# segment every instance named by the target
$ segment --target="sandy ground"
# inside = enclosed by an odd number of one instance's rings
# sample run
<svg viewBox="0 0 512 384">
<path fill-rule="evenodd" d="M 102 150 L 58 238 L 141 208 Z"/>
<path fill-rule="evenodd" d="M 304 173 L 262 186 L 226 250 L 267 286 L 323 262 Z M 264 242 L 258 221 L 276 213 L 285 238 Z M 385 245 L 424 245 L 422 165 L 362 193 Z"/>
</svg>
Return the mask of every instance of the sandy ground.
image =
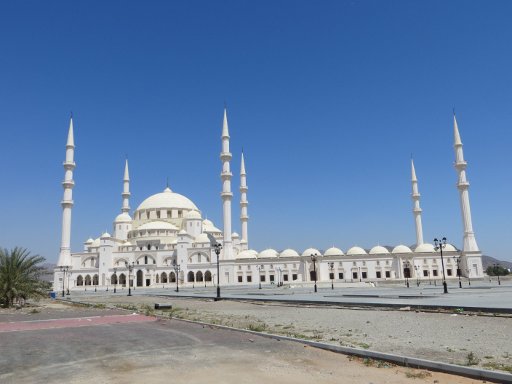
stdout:
<svg viewBox="0 0 512 384">
<path fill-rule="evenodd" d="M 5 383 L 133 383 L 142 381 L 146 383 L 242 383 L 253 384 L 265 382 L 308 384 L 312 382 L 377 384 L 392 383 L 452 383 L 457 384 L 482 383 L 482 381 L 423 370 L 410 369 L 376 361 L 355 358 L 309 347 L 298 343 L 274 340 L 253 335 L 182 322 L 176 322 L 171 319 L 135 324 L 118 324 L 62 329 L 52 329 L 24 332 L 1 333 L 0 356 L 0 382 Z M 20 321 L 93 315 L 109 315 L 119 312 L 101 308 L 102 304 L 91 308 L 78 307 L 43 301 L 40 307 L 20 310 L 0 310 L 0 321 Z M 179 308 L 171 314 L 181 313 L 187 316 L 213 316 L 209 320 L 226 319 L 233 321 L 240 317 L 249 324 L 255 324 L 250 311 L 255 310 L 252 305 L 242 303 L 189 301 L 180 299 Z M 119 305 L 132 306 L 135 299 L 142 310 L 151 311 L 149 306 L 144 307 L 144 301 L 151 302 L 151 298 L 115 299 Z M 279 307 L 256 306 L 259 312 L 269 311 L 275 315 Z"/>
<path fill-rule="evenodd" d="M 172 298 L 159 298 L 143 296 L 129 297 L 87 298 L 91 301 L 106 302 L 126 307 L 136 304 L 139 308 L 143 304 L 151 313 L 154 302 L 174 304 L 171 316 L 215 324 L 219 324 L 319 341 L 332 344 L 359 348 L 462 365 L 466 365 L 495 370 L 512 371 L 512 348 L 508 336 L 512 330 L 512 318 L 505 316 L 482 316 L 459 314 L 387 310 L 362 310 L 320 307 L 286 306 L 269 303 L 258 304 L 243 302 Z"/>
</svg>

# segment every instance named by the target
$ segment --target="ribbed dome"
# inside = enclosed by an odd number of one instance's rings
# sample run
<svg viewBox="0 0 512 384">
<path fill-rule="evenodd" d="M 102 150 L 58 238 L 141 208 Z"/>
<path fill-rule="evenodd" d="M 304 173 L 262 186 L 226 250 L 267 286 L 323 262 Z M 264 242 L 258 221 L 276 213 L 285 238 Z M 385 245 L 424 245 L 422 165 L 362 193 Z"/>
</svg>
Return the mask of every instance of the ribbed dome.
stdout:
<svg viewBox="0 0 512 384">
<path fill-rule="evenodd" d="M 137 210 L 158 209 L 170 209 L 174 208 L 181 209 L 194 210 L 198 211 L 198 209 L 194 203 L 186 197 L 177 193 L 172 192 L 170 188 L 166 188 L 162 193 L 158 193 L 149 197 L 145 200 L 138 206 Z"/>
<path fill-rule="evenodd" d="M 312 248 L 307 248 L 302 254 L 302 256 L 310 256 L 316 254 L 317 256 L 321 256 L 322 255 L 320 251 L 316 249 Z"/>
<path fill-rule="evenodd" d="M 111 236 L 108 232 L 104 232 L 101 236 L 100 239 L 104 239 L 111 238 Z"/>
<path fill-rule="evenodd" d="M 151 221 L 137 227 L 136 230 L 171 230 L 176 231 L 178 228 L 172 224 L 167 222 L 161 221 Z"/>
<path fill-rule="evenodd" d="M 389 254 L 389 252 L 385 247 L 378 245 L 372 248 L 369 253 L 370 255 L 379 254 Z"/>
<path fill-rule="evenodd" d="M 185 213 L 185 219 L 201 219 L 201 215 L 198 211 L 194 210 L 191 210 L 193 211 L 189 211 L 186 215 Z"/>
<path fill-rule="evenodd" d="M 121 223 L 132 222 L 132 219 L 129 214 L 124 212 L 124 213 L 119 214 L 115 219 L 115 223 Z"/>
<path fill-rule="evenodd" d="M 291 249 L 285 249 L 280 253 L 280 257 L 299 257 L 299 255 L 295 250 Z"/>
<path fill-rule="evenodd" d="M 433 253 L 435 252 L 433 244 L 425 243 L 416 247 L 415 252 L 418 253 Z"/>
<path fill-rule="evenodd" d="M 202 233 L 197 236 L 196 235 L 195 242 L 198 243 L 210 243 L 210 239 L 209 239 L 207 234 L 206 233 Z"/>
<path fill-rule="evenodd" d="M 395 247 L 394 247 L 392 251 L 393 254 L 412 253 L 412 250 L 408 247 L 404 245 L 399 245 Z"/>
<path fill-rule="evenodd" d="M 255 259 L 258 253 L 254 250 L 244 250 L 238 254 L 236 258 L 239 259 Z"/>
<path fill-rule="evenodd" d="M 266 249 L 264 250 L 258 254 L 258 258 L 273 258 L 278 257 L 278 253 L 276 250 L 272 249 Z"/>
<path fill-rule="evenodd" d="M 331 247 L 325 251 L 324 256 L 337 256 L 344 255 L 343 251 L 340 249 L 336 247 Z"/>
<path fill-rule="evenodd" d="M 347 255 L 366 255 L 367 253 L 363 248 L 356 246 L 354 246 L 347 251 Z"/>
</svg>

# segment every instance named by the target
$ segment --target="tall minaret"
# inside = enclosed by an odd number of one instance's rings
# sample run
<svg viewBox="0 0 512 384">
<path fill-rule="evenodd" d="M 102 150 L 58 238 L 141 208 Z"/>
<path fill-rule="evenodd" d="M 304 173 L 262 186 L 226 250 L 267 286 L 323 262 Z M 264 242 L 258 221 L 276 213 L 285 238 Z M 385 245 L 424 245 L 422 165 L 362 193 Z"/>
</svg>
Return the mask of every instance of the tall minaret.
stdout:
<svg viewBox="0 0 512 384">
<path fill-rule="evenodd" d="M 455 115 L 454 113 L 454 145 L 456 161 L 454 165 L 458 173 L 458 180 L 457 187 L 459 191 L 464 233 L 463 240 L 463 252 L 479 252 L 479 250 L 473 230 L 469 198 L 469 183 L 466 178 L 466 169 L 467 163 L 464 159 L 462 144 Z"/>
<path fill-rule="evenodd" d="M 123 182 L 123 191 L 122 196 L 123 202 L 121 212 L 129 214 L 130 209 L 129 202 L 130 195 L 129 186 L 130 181 L 129 176 L 128 161 L 126 158 L 125 162 L 125 166 Z"/>
<path fill-rule="evenodd" d="M 232 247 L 232 240 L 231 236 L 232 232 L 231 221 L 231 203 L 233 195 L 231 191 L 231 180 L 232 174 L 230 170 L 230 161 L 232 157 L 229 148 L 229 140 L 230 138 L 228 129 L 227 112 L 225 107 L 224 112 L 222 135 L 222 151 L 220 156 L 222 163 L 222 170 L 221 177 L 223 186 L 221 194 L 223 205 L 223 219 L 224 223 L 223 230 L 223 253 L 224 259 L 232 259 L 234 255 Z"/>
<path fill-rule="evenodd" d="M 63 199 L 61 203 L 63 209 L 62 222 L 62 232 L 61 243 L 58 266 L 70 266 L 71 264 L 70 237 L 71 239 L 71 218 L 72 208 L 74 203 L 72 197 L 72 190 L 74 186 L 73 175 L 73 171 L 76 165 L 74 161 L 74 145 L 73 122 L 71 115 L 66 148 L 66 157 L 63 164 L 65 171 L 65 176 L 62 185 L 64 189 Z"/>
<path fill-rule="evenodd" d="M 412 188 L 412 192 L 411 196 L 413 201 L 413 212 L 415 221 L 416 231 L 416 246 L 423 244 L 423 238 L 422 221 L 421 216 L 422 210 L 420 207 L 420 195 L 418 189 L 418 183 L 415 170 L 414 163 L 413 159 L 411 157 L 411 174 Z"/>
<path fill-rule="evenodd" d="M 246 181 L 246 172 L 245 167 L 244 154 L 242 150 L 241 160 L 240 177 L 240 190 L 241 196 L 240 205 L 241 209 L 240 216 L 242 236 L 241 242 L 242 250 L 248 249 L 248 222 L 249 218 L 247 210 L 248 203 L 247 198 L 247 193 L 248 189 Z"/>
</svg>

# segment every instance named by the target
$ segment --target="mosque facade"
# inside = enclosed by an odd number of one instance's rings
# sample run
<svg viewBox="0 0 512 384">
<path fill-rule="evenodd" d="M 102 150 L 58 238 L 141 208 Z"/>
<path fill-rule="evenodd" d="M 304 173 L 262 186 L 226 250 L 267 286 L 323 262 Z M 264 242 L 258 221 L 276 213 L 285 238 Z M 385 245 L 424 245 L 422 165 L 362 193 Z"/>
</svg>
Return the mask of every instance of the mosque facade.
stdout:
<svg viewBox="0 0 512 384">
<path fill-rule="evenodd" d="M 375 246 L 369 250 L 354 246 L 343 251 L 335 246 L 324 251 L 309 247 L 301 252 L 291 249 L 280 250 L 266 249 L 259 252 L 249 248 L 248 227 L 249 223 L 245 161 L 242 153 L 240 169 L 240 219 L 241 235 L 232 232 L 231 213 L 232 202 L 230 141 L 227 114 L 225 109 L 221 137 L 222 188 L 223 224 L 221 229 L 202 215 L 200 209 L 188 198 L 167 188 L 147 198 L 131 214 L 129 169 L 127 159 L 124 170 L 121 213 L 114 219 L 112 235 L 106 232 L 97 238 L 85 240 L 82 252 L 71 252 L 71 217 L 73 202 L 74 138 L 72 117 L 69 127 L 64 164 L 65 174 L 63 184 L 61 247 L 57 266 L 54 272 L 54 290 L 105 289 L 116 287 L 147 287 L 202 286 L 225 285 L 254 286 L 262 284 L 276 284 L 280 285 L 310 283 L 314 281 L 335 283 L 372 282 L 413 279 L 421 282 L 441 280 L 444 272 L 445 279 L 458 279 L 458 274 L 470 278 L 483 277 L 481 255 L 473 231 L 466 173 L 466 167 L 459 130 L 454 115 L 454 150 L 463 227 L 462 250 L 440 240 L 438 246 L 424 242 L 421 217 L 420 197 L 414 164 L 411 158 L 411 174 L 413 210 L 417 242 L 411 247 L 401 244 L 391 247 Z"/>
</svg>

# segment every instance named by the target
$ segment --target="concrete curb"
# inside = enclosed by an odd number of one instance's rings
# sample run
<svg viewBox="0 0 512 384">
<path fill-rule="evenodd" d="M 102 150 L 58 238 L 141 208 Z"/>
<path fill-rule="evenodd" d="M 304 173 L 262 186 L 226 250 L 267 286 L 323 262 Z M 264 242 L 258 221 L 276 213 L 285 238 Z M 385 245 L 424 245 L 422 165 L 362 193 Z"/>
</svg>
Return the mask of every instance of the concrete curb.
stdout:
<svg viewBox="0 0 512 384">
<path fill-rule="evenodd" d="M 365 358 L 368 358 L 390 362 L 405 367 L 417 368 L 453 374 L 470 378 L 478 379 L 500 383 L 512 383 L 512 374 L 469 367 L 417 358 L 403 356 L 349 347 L 337 346 L 329 344 L 279 335 L 259 332 L 222 325 L 177 318 L 170 318 L 159 315 L 155 315 L 159 318 L 166 320 L 174 320 L 223 329 L 256 335 L 277 340 L 282 340 L 294 342 L 337 353 Z"/>
</svg>

